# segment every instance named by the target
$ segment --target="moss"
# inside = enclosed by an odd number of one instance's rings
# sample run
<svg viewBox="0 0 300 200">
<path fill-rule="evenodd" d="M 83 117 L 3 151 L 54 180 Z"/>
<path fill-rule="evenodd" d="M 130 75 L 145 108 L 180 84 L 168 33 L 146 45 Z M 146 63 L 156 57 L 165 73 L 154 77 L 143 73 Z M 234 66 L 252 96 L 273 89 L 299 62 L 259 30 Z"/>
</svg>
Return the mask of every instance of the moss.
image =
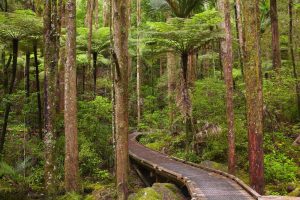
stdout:
<svg viewBox="0 0 300 200">
<path fill-rule="evenodd" d="M 300 197 L 300 186 L 295 189 L 295 190 L 288 194 L 288 196 L 299 197 Z"/>
<path fill-rule="evenodd" d="M 142 189 L 137 193 L 129 198 L 131 200 L 162 200 L 162 197 L 155 189 L 151 188 L 145 188 L 143 189 Z"/>
<path fill-rule="evenodd" d="M 168 183 L 155 183 L 152 187 L 141 189 L 138 193 L 131 195 L 129 199 L 132 200 L 183 200 L 184 198 L 180 191 L 175 185 Z"/>
<path fill-rule="evenodd" d="M 58 200 L 81 200 L 82 198 L 82 196 L 76 193 L 69 193 L 65 194 L 65 195 L 58 198 Z"/>
</svg>

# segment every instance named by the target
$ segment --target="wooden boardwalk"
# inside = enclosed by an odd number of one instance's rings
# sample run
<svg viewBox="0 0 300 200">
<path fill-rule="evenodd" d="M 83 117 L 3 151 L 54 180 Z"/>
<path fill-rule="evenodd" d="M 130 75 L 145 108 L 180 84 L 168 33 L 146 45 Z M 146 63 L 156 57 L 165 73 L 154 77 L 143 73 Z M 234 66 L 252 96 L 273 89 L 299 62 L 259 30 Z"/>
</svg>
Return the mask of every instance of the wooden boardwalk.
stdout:
<svg viewBox="0 0 300 200">
<path fill-rule="evenodd" d="M 168 156 L 159 152 L 149 149 L 137 142 L 136 137 L 141 133 L 134 133 L 129 135 L 129 153 L 131 158 L 140 165 L 154 171 L 162 176 L 168 177 L 172 177 L 186 186 L 190 195 L 193 200 L 243 200 L 258 199 L 260 195 L 236 178 L 223 172 L 198 166 L 192 166 L 191 163 L 186 163 L 177 159 L 171 158 Z"/>
</svg>

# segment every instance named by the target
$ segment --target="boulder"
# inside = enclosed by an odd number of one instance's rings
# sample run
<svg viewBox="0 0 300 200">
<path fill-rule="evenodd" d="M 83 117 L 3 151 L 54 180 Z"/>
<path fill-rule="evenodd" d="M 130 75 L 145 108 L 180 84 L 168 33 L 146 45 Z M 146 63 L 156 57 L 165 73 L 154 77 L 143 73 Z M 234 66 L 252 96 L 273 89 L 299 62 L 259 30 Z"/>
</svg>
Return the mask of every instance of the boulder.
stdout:
<svg viewBox="0 0 300 200">
<path fill-rule="evenodd" d="M 169 183 L 156 183 L 151 187 L 145 188 L 138 191 L 137 193 L 130 195 L 129 200 L 184 200 L 186 199 L 182 194 L 180 190 L 174 185 Z"/>
</svg>

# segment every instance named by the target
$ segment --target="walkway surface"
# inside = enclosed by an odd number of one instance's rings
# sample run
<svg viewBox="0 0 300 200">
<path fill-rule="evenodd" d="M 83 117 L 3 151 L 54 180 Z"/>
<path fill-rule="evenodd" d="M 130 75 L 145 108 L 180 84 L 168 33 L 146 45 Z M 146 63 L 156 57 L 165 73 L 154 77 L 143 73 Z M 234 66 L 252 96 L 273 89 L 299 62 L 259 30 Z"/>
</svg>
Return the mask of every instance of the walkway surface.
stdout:
<svg viewBox="0 0 300 200">
<path fill-rule="evenodd" d="M 166 155 L 153 150 L 149 149 L 142 145 L 137 142 L 136 137 L 141 133 L 134 133 L 129 135 L 129 154 L 134 160 L 139 161 L 141 165 L 144 165 L 162 173 L 168 175 L 172 175 L 178 178 L 187 187 L 191 196 L 193 200 L 244 200 L 257 199 L 254 195 L 250 195 L 249 191 L 247 191 L 239 184 L 235 181 L 229 178 L 207 170 L 192 166 L 176 160 Z"/>
</svg>

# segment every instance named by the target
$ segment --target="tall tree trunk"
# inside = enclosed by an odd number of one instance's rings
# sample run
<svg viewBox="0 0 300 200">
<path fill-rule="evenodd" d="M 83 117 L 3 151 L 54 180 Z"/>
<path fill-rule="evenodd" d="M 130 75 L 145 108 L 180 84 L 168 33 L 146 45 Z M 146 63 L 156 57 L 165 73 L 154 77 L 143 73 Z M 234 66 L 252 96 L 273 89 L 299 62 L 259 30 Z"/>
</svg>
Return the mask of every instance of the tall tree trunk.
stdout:
<svg viewBox="0 0 300 200">
<path fill-rule="evenodd" d="M 160 77 L 162 77 L 164 73 L 164 56 L 160 56 Z"/>
<path fill-rule="evenodd" d="M 168 85 L 168 95 L 169 113 L 169 117 L 170 129 L 172 129 L 173 122 L 175 117 L 175 98 L 176 80 L 177 64 L 176 60 L 176 56 L 174 52 L 167 52 L 167 67 Z"/>
<path fill-rule="evenodd" d="M 244 41 L 243 24 L 242 11 L 241 4 L 241 0 L 235 0 L 235 4 L 236 18 L 236 22 L 237 34 L 239 46 L 240 61 L 240 65 L 243 78 L 244 76 L 244 66 L 243 62 L 244 52 Z"/>
<path fill-rule="evenodd" d="M 289 18 L 289 47 L 291 63 L 293 68 L 293 74 L 295 81 L 297 100 L 298 113 L 298 117 L 300 117 L 300 87 L 298 79 L 298 73 L 297 71 L 295 58 L 293 38 L 293 0 L 289 0 L 288 6 Z"/>
<path fill-rule="evenodd" d="M 33 44 L 34 61 L 35 65 L 35 71 L 36 89 L 37 95 L 38 113 L 38 122 L 39 136 L 41 140 L 43 139 L 43 135 L 42 128 L 43 124 L 42 119 L 42 111 L 41 94 L 40 86 L 39 73 L 39 68 L 38 57 L 37 48 L 37 44 L 36 40 Z"/>
<path fill-rule="evenodd" d="M 78 192 L 80 188 L 79 183 L 79 164 L 78 141 L 77 118 L 77 99 L 76 76 L 76 0 L 68 0 L 66 6 L 68 15 L 67 20 L 66 60 L 65 75 L 65 110 L 64 114 L 65 130 L 65 188 L 68 193 L 73 191 Z"/>
<path fill-rule="evenodd" d="M 9 87 L 8 88 L 7 94 L 9 95 L 13 93 L 13 91 L 15 83 L 17 69 L 17 65 L 18 51 L 19 42 L 17 39 L 13 39 L 12 43 L 13 49 L 13 53 L 12 74 Z M 8 121 L 11 107 L 11 103 L 9 102 L 7 102 L 5 106 L 4 118 L 3 122 L 2 131 L 0 137 L 0 155 L 1 153 L 2 155 L 4 146 L 6 134 L 7 132 Z"/>
<path fill-rule="evenodd" d="M 105 27 L 109 27 L 110 25 L 110 19 L 111 13 L 110 4 L 110 0 L 103 0 L 103 10 L 102 8 L 103 14 L 102 16 L 103 20 L 103 26 Z"/>
<path fill-rule="evenodd" d="M 83 65 L 82 74 L 82 93 L 85 94 L 85 90 L 86 86 L 85 87 L 86 83 L 86 67 L 87 66 Z"/>
<path fill-rule="evenodd" d="M 96 98 L 97 86 L 97 57 L 98 55 L 95 51 L 93 54 L 93 87 L 94 95 Z"/>
<path fill-rule="evenodd" d="M 29 103 L 30 91 L 30 52 L 28 49 L 26 52 L 25 72 L 25 77 L 26 81 L 24 82 L 26 82 L 25 86 L 26 90 L 25 92 L 26 96 L 26 103 Z M 26 117 L 25 115 L 26 126 L 29 134 L 31 133 L 30 120 L 27 115 Z"/>
<path fill-rule="evenodd" d="M 3 69 L 3 80 L 4 94 L 8 94 L 8 88 L 9 78 L 8 69 L 11 63 L 13 56 L 11 53 L 7 62 L 6 64 L 5 61 L 5 53 L 3 53 L 3 66 L 4 64 Z"/>
<path fill-rule="evenodd" d="M 64 109 L 64 76 L 65 56 L 65 47 L 59 47 L 58 45 L 59 51 L 58 55 L 59 61 L 57 77 L 57 95 L 56 93 L 57 99 L 56 108 L 58 113 L 62 112 Z M 66 23 L 65 20 L 65 1 L 63 0 L 59 0 L 58 3 L 58 31 L 60 36 L 62 28 L 64 28 Z M 59 38 L 57 40 L 59 43 Z"/>
<path fill-rule="evenodd" d="M 243 5 L 244 22 L 245 46 L 244 65 L 246 89 L 246 96 L 248 131 L 248 144 L 250 183 L 251 187 L 259 193 L 263 195 L 264 189 L 264 164 L 263 141 L 263 103 L 262 80 L 261 58 L 260 43 L 260 19 L 259 0 L 244 0 Z"/>
<path fill-rule="evenodd" d="M 64 78 L 66 58 L 66 49 L 65 47 L 61 47 L 60 52 L 60 56 L 59 62 L 58 73 L 57 80 L 58 78 L 57 85 L 57 89 L 58 87 L 57 93 L 58 91 L 57 95 L 58 99 L 57 100 L 57 110 L 58 112 L 62 112 L 64 109 Z"/>
<path fill-rule="evenodd" d="M 226 86 L 226 111 L 228 131 L 228 172 L 235 175 L 235 164 L 236 166 L 235 157 L 235 145 L 234 122 L 233 98 L 233 90 L 233 77 L 232 73 L 233 65 L 233 57 L 231 28 L 230 15 L 230 4 L 229 0 L 219 0 L 218 5 L 220 11 L 225 21 L 221 23 L 221 27 L 225 32 L 225 39 L 221 41 L 221 53 L 224 73 L 224 77 Z"/>
<path fill-rule="evenodd" d="M 278 71 L 281 66 L 281 56 L 280 45 L 279 36 L 280 38 L 278 24 L 277 3 L 277 0 L 270 0 L 270 15 L 271 21 L 272 39 L 272 53 L 273 69 L 277 71 Z"/>
<path fill-rule="evenodd" d="M 197 65 L 196 58 L 196 53 L 194 52 L 190 52 L 188 58 L 188 85 L 192 87 L 193 87 L 196 80 L 196 69 Z"/>
<path fill-rule="evenodd" d="M 138 30 L 137 37 L 137 86 L 136 91 L 137 89 L 137 125 L 139 125 L 141 121 L 142 103 L 141 94 L 141 83 L 142 71 L 141 66 L 142 64 L 141 59 L 141 55 L 140 44 L 141 46 L 140 39 L 141 35 L 140 34 L 141 16 L 141 0 L 137 0 L 137 26 Z"/>
<path fill-rule="evenodd" d="M 58 28 L 57 17 L 58 19 L 57 10 L 57 0 L 49 1 L 51 0 L 46 0 L 44 6 L 44 46 L 44 50 L 45 84 L 44 92 L 45 100 L 45 135 L 44 139 L 45 145 L 45 188 L 49 195 L 55 194 L 56 190 L 56 182 L 55 171 L 56 167 L 55 158 L 55 149 L 56 137 L 55 126 L 56 104 L 55 93 L 56 95 L 56 79 L 58 60 L 58 49 L 57 42 Z"/>
<path fill-rule="evenodd" d="M 193 132 L 192 125 L 193 127 L 192 121 L 191 102 L 188 89 L 188 54 L 189 53 L 185 52 L 181 54 L 181 77 L 182 75 L 181 81 L 182 79 L 181 88 L 181 98 L 182 98 L 181 102 L 182 110 L 184 114 L 186 130 L 186 152 L 190 152 L 192 149 L 193 136 Z"/>
<path fill-rule="evenodd" d="M 87 14 L 88 20 L 87 18 L 88 24 L 88 46 L 87 44 L 88 50 L 88 62 L 87 79 L 87 85 L 89 90 L 93 89 L 92 88 L 92 62 L 91 64 L 92 58 L 92 46 L 93 28 L 93 22 L 94 4 L 94 0 L 88 0 L 89 4 L 88 2 L 89 7 L 88 10 L 88 16 Z"/>
<path fill-rule="evenodd" d="M 96 31 L 99 27 L 99 0 L 93 0 L 95 1 L 94 4 L 95 5 L 94 8 L 95 9 L 94 12 L 94 18 Z"/>
<path fill-rule="evenodd" d="M 115 64 L 116 69 L 115 84 L 115 100 L 116 105 L 115 109 L 116 123 L 116 168 L 117 188 L 118 200 L 126 200 L 128 196 L 128 166 L 129 162 L 128 153 L 128 62 L 129 58 L 128 49 L 128 29 L 130 21 L 130 0 L 113 0 L 113 24 L 114 50 Z"/>
<path fill-rule="evenodd" d="M 4 12 L 8 12 L 8 4 L 7 0 L 4 0 Z"/>
<path fill-rule="evenodd" d="M 26 55 L 25 70 L 25 74 L 26 84 L 25 83 L 26 93 L 25 91 L 26 95 L 27 99 L 30 95 L 30 51 L 26 51 Z"/>
</svg>

